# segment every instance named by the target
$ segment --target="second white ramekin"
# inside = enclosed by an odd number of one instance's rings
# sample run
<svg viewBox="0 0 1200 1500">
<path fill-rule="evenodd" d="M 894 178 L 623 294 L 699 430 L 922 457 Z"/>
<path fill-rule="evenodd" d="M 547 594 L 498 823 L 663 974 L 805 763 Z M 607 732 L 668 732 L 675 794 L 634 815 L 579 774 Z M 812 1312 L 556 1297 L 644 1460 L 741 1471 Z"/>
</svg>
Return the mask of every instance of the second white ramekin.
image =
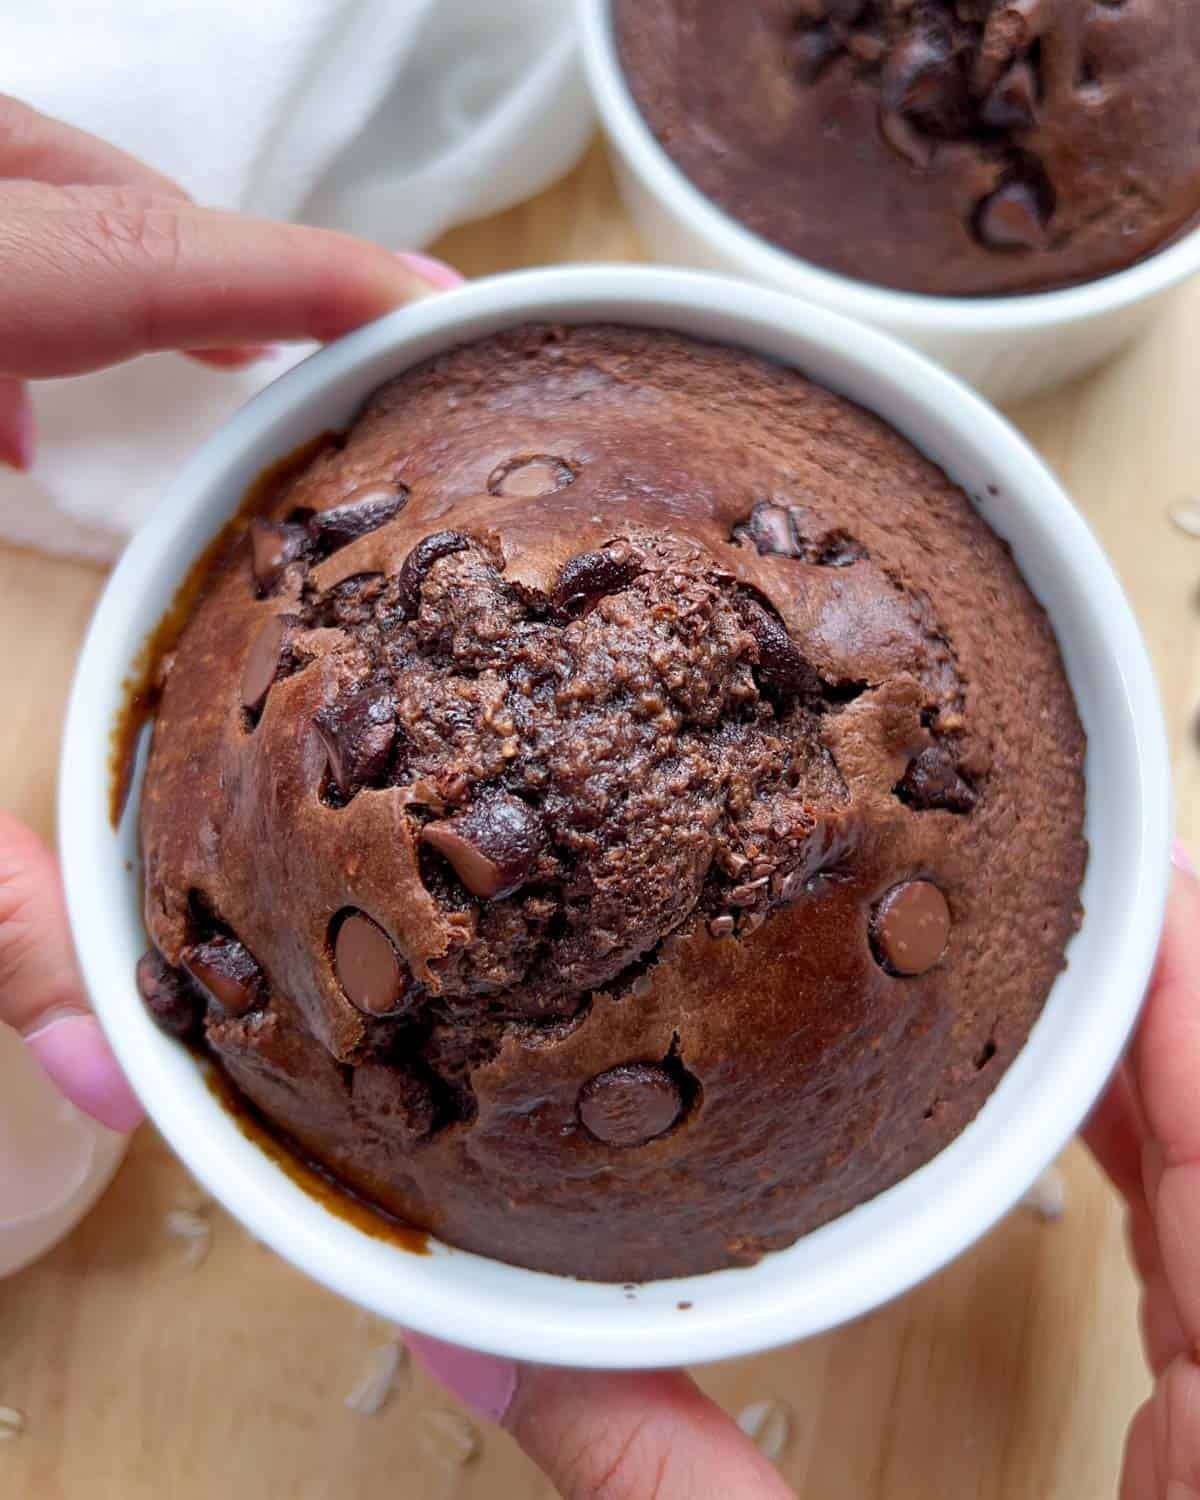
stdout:
<svg viewBox="0 0 1200 1500">
<path fill-rule="evenodd" d="M 614 164 L 623 198 L 653 259 L 732 274 L 800 296 L 895 335 L 949 368 L 995 402 L 1011 403 L 1080 375 L 1133 340 L 1149 326 L 1174 288 L 1200 269 L 1200 228 L 1194 229 L 1163 250 L 1127 270 L 1062 291 L 989 298 L 938 297 L 897 291 L 832 273 L 776 247 L 737 222 L 693 185 L 658 143 L 632 98 L 619 63 L 611 22 L 611 0 L 577 0 L 583 58 L 598 113 L 612 147 Z"/>
</svg>

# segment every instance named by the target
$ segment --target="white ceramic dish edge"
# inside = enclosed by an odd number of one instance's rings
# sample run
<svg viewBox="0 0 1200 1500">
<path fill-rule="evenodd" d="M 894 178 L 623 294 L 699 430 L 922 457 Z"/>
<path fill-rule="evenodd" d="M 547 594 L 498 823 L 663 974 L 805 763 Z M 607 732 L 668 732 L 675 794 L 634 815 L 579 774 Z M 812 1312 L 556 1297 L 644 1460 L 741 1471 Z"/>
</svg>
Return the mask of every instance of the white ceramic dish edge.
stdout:
<svg viewBox="0 0 1200 1500">
<path fill-rule="evenodd" d="M 822 309 L 748 285 L 680 272 L 610 266 L 521 273 L 476 283 L 393 314 L 318 353 L 263 392 L 202 446 L 121 560 L 90 627 L 71 696 L 60 782 L 60 833 L 69 908 L 80 960 L 98 1014 L 127 1073 L 161 1131 L 195 1174 L 252 1233 L 331 1288 L 394 1321 L 494 1353 L 590 1367 L 662 1366 L 731 1357 L 816 1333 L 885 1303 L 952 1259 L 1011 1207 L 1081 1123 L 1123 1050 L 1151 968 L 1166 892 L 1171 815 L 1166 739 L 1150 666 L 1133 616 L 1102 551 L 1047 469 L 1010 426 L 962 385 L 905 347 Z M 1012 544 L 1026 577 L 1051 614 L 1090 738 L 1088 916 L 1031 1039 L 975 1122 L 933 1162 L 875 1200 L 749 1269 L 646 1284 L 635 1291 L 532 1273 L 437 1245 L 424 1257 L 369 1237 L 321 1207 L 254 1146 L 215 1100 L 191 1058 L 152 1025 L 135 991 L 134 964 L 143 947 L 132 814 L 115 835 L 108 822 L 109 737 L 131 663 L 169 604 L 187 569 L 265 466 L 324 428 L 341 426 L 380 382 L 433 352 L 530 318 L 572 322 L 605 319 L 666 327 L 740 344 L 787 361 L 879 412 L 947 468 Z"/>
<path fill-rule="evenodd" d="M 832 273 L 776 247 L 737 222 L 695 187 L 660 146 L 633 101 L 620 67 L 612 34 L 609 0 L 576 0 L 584 65 L 600 119 L 614 151 L 619 187 L 649 252 L 659 261 L 733 274 L 798 295 L 894 334 L 949 368 L 994 401 L 1014 402 L 1072 379 L 1124 347 L 1146 329 L 1178 283 L 1200 270 L 1200 228 L 1193 229 L 1159 252 L 1124 271 L 1060 291 L 1010 297 L 953 299 L 900 292 Z"/>
</svg>

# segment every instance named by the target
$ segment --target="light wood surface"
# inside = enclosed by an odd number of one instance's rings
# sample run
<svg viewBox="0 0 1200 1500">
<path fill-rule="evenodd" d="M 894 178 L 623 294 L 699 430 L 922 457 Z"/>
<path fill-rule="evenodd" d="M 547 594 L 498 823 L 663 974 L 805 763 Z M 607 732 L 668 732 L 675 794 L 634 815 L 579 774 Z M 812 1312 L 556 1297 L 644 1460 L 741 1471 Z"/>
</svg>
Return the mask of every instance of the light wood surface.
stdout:
<svg viewBox="0 0 1200 1500">
<path fill-rule="evenodd" d="M 193 1204 L 189 1180 L 152 1130 L 143 1128 L 107 1198 L 78 1231 L 43 1263 L 0 1285 L 0 1401 L 26 1413 L 25 1434 L 0 1446 L 0 1496 L 34 1500 L 254 1500 L 354 1496 L 358 1500 L 532 1500 L 552 1494 L 503 1434 L 480 1433 L 481 1453 L 464 1467 L 447 1460 L 436 1417 L 454 1404 L 403 1368 L 392 1401 L 374 1418 L 346 1410 L 344 1400 L 387 1333 L 286 1266 L 213 1208 L 211 1252 L 195 1269 L 164 1225 L 168 1211 Z M 1113 1494 L 1125 1425 L 1147 1388 L 1136 1339 L 1136 1298 L 1115 1203 L 1082 1150 L 1066 1155 L 1067 1213 L 1053 1225 L 1019 1212 L 940 1276 L 882 1312 L 805 1345 L 699 1372 L 702 1381 L 732 1412 L 761 1399 L 785 1404 L 791 1429 L 780 1467 L 800 1495 L 825 1500 L 1087 1500 Z M 1193 286 L 1146 342 L 1088 380 L 1012 414 L 1064 478 L 1115 559 L 1145 627 L 1164 690 L 1178 778 L 1180 831 L 1200 849 L 1200 754 L 1194 734 L 1200 691 L 1200 545 L 1170 526 L 1167 505 L 1200 489 L 1195 394 L 1200 376 L 1200 284 Z M 89 568 L 0 549 L 0 690 L 7 730 L 0 744 L 0 802 L 51 836 L 53 780 L 64 699 L 74 654 L 103 578 Z M 564 184 L 515 212 L 453 233 L 438 249 L 470 273 L 559 260 L 638 258 L 638 248 L 618 205 L 600 148 Z"/>
</svg>

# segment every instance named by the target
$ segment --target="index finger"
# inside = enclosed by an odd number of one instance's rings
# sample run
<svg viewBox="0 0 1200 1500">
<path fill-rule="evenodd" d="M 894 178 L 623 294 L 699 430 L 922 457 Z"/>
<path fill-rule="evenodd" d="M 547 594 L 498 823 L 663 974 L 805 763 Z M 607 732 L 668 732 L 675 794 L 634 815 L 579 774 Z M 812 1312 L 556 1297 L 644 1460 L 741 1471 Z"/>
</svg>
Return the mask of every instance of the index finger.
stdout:
<svg viewBox="0 0 1200 1500">
<path fill-rule="evenodd" d="M 85 373 L 147 352 L 335 337 L 435 288 L 403 259 L 376 245 L 328 230 L 245 218 L 128 189 L 61 187 L 19 182 L 0 187 L 0 360 L 0 373 L 27 379 Z"/>
</svg>

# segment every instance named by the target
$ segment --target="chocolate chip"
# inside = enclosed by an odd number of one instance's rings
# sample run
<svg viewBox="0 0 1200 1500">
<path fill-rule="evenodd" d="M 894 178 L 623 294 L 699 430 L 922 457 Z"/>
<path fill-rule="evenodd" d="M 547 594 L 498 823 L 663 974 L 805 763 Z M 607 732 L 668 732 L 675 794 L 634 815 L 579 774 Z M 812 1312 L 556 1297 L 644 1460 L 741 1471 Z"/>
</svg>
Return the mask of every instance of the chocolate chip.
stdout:
<svg viewBox="0 0 1200 1500">
<path fill-rule="evenodd" d="M 1000 129 L 1027 129 L 1033 126 L 1036 117 L 1037 83 L 1033 69 L 1028 62 L 1022 61 L 1013 65 L 1000 79 L 982 103 L 980 117 L 985 124 Z"/>
<path fill-rule="evenodd" d="M 152 1017 L 162 1030 L 179 1039 L 188 1040 L 198 1032 L 203 1015 L 203 1000 L 184 973 L 168 965 L 156 950 L 151 949 L 138 960 L 136 978 L 139 991 Z"/>
<path fill-rule="evenodd" d="M 403 1146 L 411 1147 L 429 1135 L 435 1123 L 436 1108 L 432 1089 L 426 1080 L 407 1068 L 379 1063 L 366 1063 L 354 1069 L 351 1085 L 351 1097 L 356 1112 L 383 1134 L 397 1137 Z"/>
<path fill-rule="evenodd" d="M 913 759 L 895 789 L 895 795 L 907 805 L 921 811 L 940 809 L 962 815 L 971 812 L 977 801 L 977 792 L 958 770 L 951 750 L 943 742 L 934 742 Z"/>
<path fill-rule="evenodd" d="M 741 613 L 747 628 L 757 643 L 758 653 L 757 673 L 763 685 L 785 692 L 798 693 L 817 693 L 820 689 L 820 679 L 792 641 L 786 629 L 778 618 L 755 600 L 745 595 L 741 598 Z"/>
<path fill-rule="evenodd" d="M 618 1066 L 591 1079 L 581 1090 L 578 1107 L 581 1122 L 598 1141 L 616 1147 L 641 1146 L 666 1132 L 678 1119 L 682 1105 L 680 1090 L 674 1078 L 661 1065 L 633 1063 Z"/>
<path fill-rule="evenodd" d="M 577 617 L 604 595 L 624 589 L 641 571 L 641 560 L 623 545 L 618 544 L 604 550 L 580 554 L 568 560 L 561 570 L 553 598 L 554 609 L 560 613 Z"/>
<path fill-rule="evenodd" d="M 334 968 L 339 982 L 349 1002 L 364 1013 L 378 1016 L 389 1014 L 397 1009 L 408 986 L 408 976 L 388 935 L 371 919 L 361 912 L 352 911 L 339 922 L 334 943 Z"/>
<path fill-rule="evenodd" d="M 841 568 L 849 566 L 868 557 L 867 549 L 847 532 L 840 530 L 832 530 L 820 539 L 811 560 L 821 566 Z"/>
<path fill-rule="evenodd" d="M 816 81 L 825 67 L 840 50 L 840 43 L 832 28 L 824 24 L 795 30 L 788 42 L 794 69 L 802 84 L 810 85 Z"/>
<path fill-rule="evenodd" d="M 830 528 L 827 520 L 805 505 L 791 505 L 788 509 L 796 556 L 807 564 L 822 566 L 846 566 L 868 555 L 866 549 L 843 528 Z"/>
<path fill-rule="evenodd" d="M 1013 180 L 1003 185 L 982 201 L 976 212 L 976 228 L 979 239 L 989 248 L 1034 250 L 1042 248 L 1046 242 L 1046 225 L 1038 193 L 1032 185 L 1022 180 Z"/>
<path fill-rule="evenodd" d="M 267 1001 L 267 985 L 261 969 L 244 945 L 235 938 L 220 934 L 186 949 L 180 957 L 183 967 L 211 1000 L 230 1016 L 241 1017 Z"/>
<path fill-rule="evenodd" d="M 294 628 L 299 623 L 293 616 L 275 615 L 264 621 L 247 655 L 242 678 L 242 702 L 246 710 L 254 714 L 261 708 L 288 655 L 288 649 Z"/>
<path fill-rule="evenodd" d="M 847 50 L 861 62 L 871 65 L 879 62 L 887 52 L 887 44 L 886 39 L 872 32 L 863 30 L 854 32 L 846 39 Z"/>
<path fill-rule="evenodd" d="M 577 476 L 574 469 L 562 460 L 553 456 L 538 455 L 513 459 L 493 470 L 486 484 L 490 493 L 504 496 L 537 497 L 554 493 L 572 484 Z"/>
<path fill-rule="evenodd" d="M 510 895 L 527 881 L 543 845 L 541 821 L 529 806 L 518 798 L 500 792 L 481 797 L 468 811 L 455 818 L 428 823 L 422 830 L 422 840 L 448 861 L 469 893 L 481 899 L 491 900 Z"/>
<path fill-rule="evenodd" d="M 728 894 L 729 903 L 737 908 L 753 904 L 761 895 L 765 894 L 769 884 L 769 878 L 764 876 L 755 880 L 741 884 L 731 889 Z"/>
<path fill-rule="evenodd" d="M 431 567 L 441 558 L 468 549 L 471 544 L 469 539 L 461 533 L 447 530 L 422 538 L 407 556 L 400 570 L 397 589 L 400 606 L 409 619 L 419 611 L 421 587 Z"/>
<path fill-rule="evenodd" d="M 893 887 L 876 905 L 871 919 L 871 940 L 876 959 L 888 972 L 903 976 L 921 975 L 936 965 L 944 953 L 950 933 L 951 919 L 946 898 L 937 886 L 926 880 L 912 880 Z"/>
<path fill-rule="evenodd" d="M 799 559 L 801 552 L 789 511 L 781 505 L 770 502 L 760 502 L 753 509 L 745 524 L 735 528 L 733 534 L 735 540 L 752 542 L 760 555 L 776 555 Z"/>
<path fill-rule="evenodd" d="M 273 591 L 287 566 L 305 554 L 309 541 L 307 530 L 301 526 L 285 522 L 277 524 L 256 516 L 250 523 L 249 533 L 253 574 L 260 593 L 265 596 Z"/>
<path fill-rule="evenodd" d="M 329 551 L 342 547 L 393 520 L 406 504 L 409 493 L 405 487 L 386 483 L 374 483 L 355 490 L 340 506 L 313 515 L 308 522 L 309 533 L 322 548 Z"/>
<path fill-rule="evenodd" d="M 911 32 L 896 45 L 884 67 L 881 79 L 881 97 L 885 112 L 907 116 L 923 130 L 939 136 L 948 137 L 961 133 L 969 123 L 969 96 L 966 76 L 946 37 L 939 30 L 919 29 Z"/>
<path fill-rule="evenodd" d="M 345 698 L 339 699 L 319 713 L 313 721 L 327 751 L 330 772 L 340 792 L 348 800 L 364 787 L 381 785 L 387 772 L 396 735 L 396 701 L 392 689 L 386 683 L 370 683 Z"/>
</svg>

